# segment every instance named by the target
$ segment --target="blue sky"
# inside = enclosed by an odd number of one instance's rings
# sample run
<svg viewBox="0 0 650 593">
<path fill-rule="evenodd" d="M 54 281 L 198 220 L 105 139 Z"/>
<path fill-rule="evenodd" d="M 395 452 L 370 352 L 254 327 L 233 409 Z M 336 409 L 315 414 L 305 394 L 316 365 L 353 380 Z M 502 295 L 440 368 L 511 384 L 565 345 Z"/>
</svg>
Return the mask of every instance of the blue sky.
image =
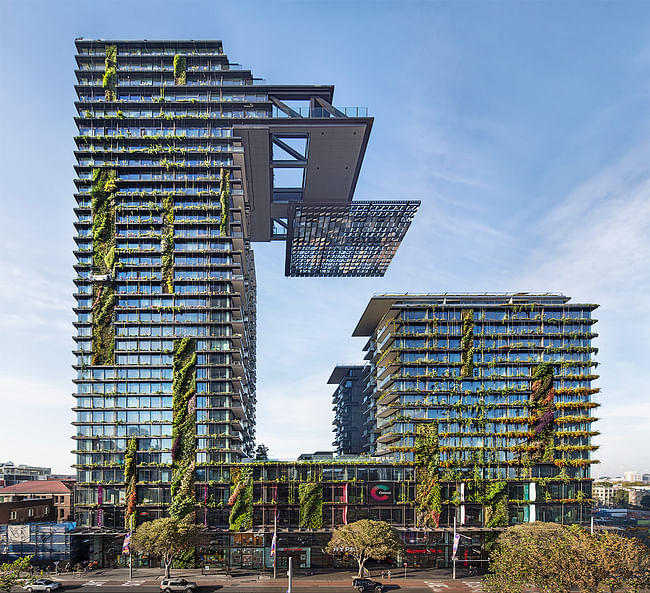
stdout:
<svg viewBox="0 0 650 593">
<path fill-rule="evenodd" d="M 617 475 L 628 469 L 650 471 L 647 452 L 650 409 L 645 371 L 650 355 L 650 195 L 649 104 L 650 76 L 650 2 L 420 2 L 398 1 L 335 2 L 59 1 L 0 0 L 0 393 L 0 460 L 46 465 L 68 472 L 72 413 L 72 298 L 74 37 L 222 39 L 229 56 L 272 84 L 334 84 L 336 106 L 363 105 L 376 117 L 355 199 L 420 199 L 423 206 L 384 279 L 284 279 L 284 246 L 259 244 L 255 247 L 258 279 L 258 437 L 277 458 L 331 448 L 331 387 L 325 383 L 335 362 L 360 362 L 363 340 L 349 337 L 370 296 L 379 292 L 494 291 L 561 291 L 578 301 L 598 303 L 599 397 L 600 460 L 593 475 Z"/>
</svg>

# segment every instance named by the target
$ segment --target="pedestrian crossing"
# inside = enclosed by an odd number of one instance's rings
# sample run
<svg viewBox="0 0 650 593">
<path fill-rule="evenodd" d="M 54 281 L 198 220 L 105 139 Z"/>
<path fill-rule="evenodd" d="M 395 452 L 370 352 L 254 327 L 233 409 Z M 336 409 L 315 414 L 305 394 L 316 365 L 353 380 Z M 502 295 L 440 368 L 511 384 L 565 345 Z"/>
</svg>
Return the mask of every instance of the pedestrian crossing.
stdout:
<svg viewBox="0 0 650 593">
<path fill-rule="evenodd" d="M 450 584 L 438 581 L 424 581 L 424 584 L 432 591 L 436 593 L 448 593 L 451 591 L 460 591 L 463 587 L 468 591 L 472 593 L 483 593 L 484 590 L 480 581 L 464 581 L 458 580 L 453 583 L 450 588 Z"/>
<path fill-rule="evenodd" d="M 108 584 L 114 586 L 119 585 L 125 587 L 135 587 L 144 585 L 146 581 L 132 581 L 131 580 L 121 583 L 111 582 Z M 101 587 L 107 584 L 107 581 L 93 581 L 89 581 L 81 583 L 81 586 L 88 587 Z"/>
</svg>

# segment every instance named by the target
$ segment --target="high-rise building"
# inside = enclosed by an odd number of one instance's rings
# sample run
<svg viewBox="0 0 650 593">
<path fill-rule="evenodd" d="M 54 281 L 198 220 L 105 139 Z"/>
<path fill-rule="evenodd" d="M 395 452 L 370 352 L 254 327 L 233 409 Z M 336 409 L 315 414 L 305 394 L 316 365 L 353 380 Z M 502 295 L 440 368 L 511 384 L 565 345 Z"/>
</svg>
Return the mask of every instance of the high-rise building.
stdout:
<svg viewBox="0 0 650 593">
<path fill-rule="evenodd" d="M 352 335 L 367 338 L 366 351 L 368 384 L 372 385 L 365 422 L 373 425 L 365 444 L 375 458 L 384 462 L 415 463 L 421 484 L 460 481 L 482 493 L 477 498 L 485 497 L 485 484 L 501 480 L 521 481 L 521 501 L 539 501 L 537 490 L 543 486 L 545 505 L 536 509 L 535 503 L 521 508 L 522 520 L 557 520 L 568 523 L 584 521 L 580 502 L 590 498 L 592 451 L 597 448 L 590 441 L 594 435 L 592 410 L 599 405 L 593 401 L 596 362 L 591 359 L 595 351 L 592 312 L 597 305 L 572 303 L 564 294 L 501 293 L 463 294 L 378 295 L 371 299 Z M 576 506 L 561 504 L 557 500 L 574 502 Z M 339 414 L 335 423 L 346 422 Z"/>
<path fill-rule="evenodd" d="M 224 466 L 251 456 L 255 439 L 256 370 L 256 283 L 252 241 L 286 240 L 286 274 L 294 276 L 382 276 L 417 208 L 418 202 L 352 202 L 352 198 L 372 123 L 364 108 L 334 108 L 332 86 L 288 86 L 264 84 L 244 68 L 229 61 L 219 41 L 108 41 L 77 39 L 76 230 L 76 393 L 75 450 L 78 475 L 76 520 L 81 527 L 131 528 L 139 517 L 152 519 L 168 513 L 181 518 L 192 512 L 197 502 L 220 494 L 212 486 L 224 479 Z"/>
<path fill-rule="evenodd" d="M 368 452 L 367 439 L 364 438 L 365 419 L 364 394 L 369 388 L 367 371 L 365 365 L 336 365 L 327 383 L 338 385 L 332 397 L 335 416 L 333 421 L 335 437 L 333 444 L 338 455 L 354 455 Z"/>
</svg>

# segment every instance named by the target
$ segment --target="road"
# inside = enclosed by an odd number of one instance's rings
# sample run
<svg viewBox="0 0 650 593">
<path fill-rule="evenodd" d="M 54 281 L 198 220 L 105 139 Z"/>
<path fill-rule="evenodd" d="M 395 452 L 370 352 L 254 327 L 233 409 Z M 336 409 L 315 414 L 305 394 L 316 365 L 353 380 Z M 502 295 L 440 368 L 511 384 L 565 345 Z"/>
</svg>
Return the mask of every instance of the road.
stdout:
<svg viewBox="0 0 650 593">
<path fill-rule="evenodd" d="M 478 580 L 453 582 L 438 580 L 424 581 L 417 579 L 398 582 L 397 579 L 390 583 L 385 583 L 385 593 L 395 592 L 422 593 L 481 593 L 483 590 Z M 125 593 L 125 589 L 135 589 L 139 593 L 160 593 L 159 586 L 143 581 L 110 582 L 98 580 L 83 583 L 65 584 L 63 588 L 58 590 L 64 593 L 68 591 L 76 593 Z M 284 580 L 272 581 L 247 581 L 243 580 L 220 584 L 198 586 L 197 593 L 286 593 L 288 583 Z M 348 582 L 294 582 L 292 591 L 296 593 L 304 593 L 317 591 L 324 593 L 354 593 L 355 591 Z M 24 590 L 15 588 L 16 593 Z"/>
</svg>

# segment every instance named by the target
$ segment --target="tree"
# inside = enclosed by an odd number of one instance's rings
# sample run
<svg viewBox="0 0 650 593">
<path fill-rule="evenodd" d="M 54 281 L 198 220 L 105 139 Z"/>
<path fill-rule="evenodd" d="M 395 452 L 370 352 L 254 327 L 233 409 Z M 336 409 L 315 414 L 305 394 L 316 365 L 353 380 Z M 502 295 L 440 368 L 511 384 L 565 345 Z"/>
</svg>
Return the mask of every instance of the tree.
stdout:
<svg viewBox="0 0 650 593">
<path fill-rule="evenodd" d="M 207 538 L 203 526 L 196 525 L 186 520 L 180 520 L 173 518 L 163 518 L 144 523 L 137 528 L 132 540 L 133 548 L 137 551 L 149 553 L 162 558 L 165 569 L 165 578 L 169 578 L 172 560 L 183 553 L 188 551 L 205 542 Z"/>
<path fill-rule="evenodd" d="M 262 444 L 259 444 L 256 449 L 255 454 L 255 459 L 258 460 L 268 460 L 268 455 L 269 449 L 266 445 Z"/>
<path fill-rule="evenodd" d="M 602 584 L 615 589 L 647 587 L 650 582 L 650 551 L 637 540 L 608 533 L 590 534 L 579 526 L 566 527 L 552 523 L 530 523 L 512 527 L 501 534 L 491 555 L 490 573 L 484 580 L 486 591 L 493 593 L 520 593 L 530 586 L 534 586 L 544 593 L 568 593 L 576 590 L 588 592 L 597 591 Z"/>
<path fill-rule="evenodd" d="M 4 563 L 0 564 L 0 591 L 8 593 L 13 586 L 22 586 L 25 580 L 21 578 L 21 574 L 23 571 L 27 572 L 29 568 L 32 556 L 28 556 L 26 557 L 20 558 L 12 562 Z"/>
<path fill-rule="evenodd" d="M 362 578 L 365 564 L 368 559 L 381 560 L 389 556 L 394 556 L 402 550 L 403 546 L 396 533 L 390 525 L 383 521 L 366 520 L 364 519 L 338 528 L 333 534 L 325 549 L 326 553 L 331 554 L 346 552 L 350 554 L 357 560 L 359 569 L 358 576 Z"/>
<path fill-rule="evenodd" d="M 627 507 L 629 503 L 629 492 L 624 489 L 619 489 L 614 492 L 613 498 L 613 502 L 614 506 L 621 507 Z"/>
</svg>

